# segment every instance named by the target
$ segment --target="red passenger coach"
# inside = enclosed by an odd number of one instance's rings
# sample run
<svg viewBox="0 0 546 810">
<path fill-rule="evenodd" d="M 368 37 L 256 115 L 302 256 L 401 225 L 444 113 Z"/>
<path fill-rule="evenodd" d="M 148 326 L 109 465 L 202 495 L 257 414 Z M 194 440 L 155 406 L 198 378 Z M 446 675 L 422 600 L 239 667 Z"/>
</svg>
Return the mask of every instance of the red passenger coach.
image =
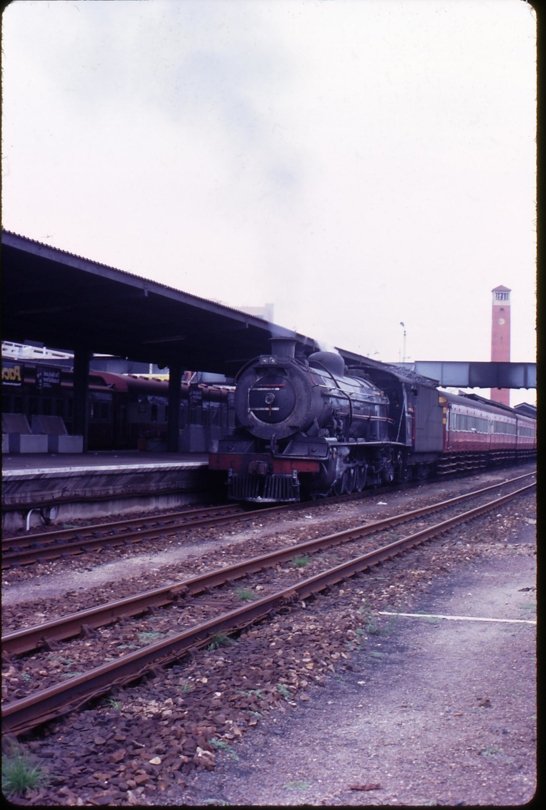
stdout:
<svg viewBox="0 0 546 810">
<path fill-rule="evenodd" d="M 510 460 L 523 460 L 536 452 L 536 420 L 518 413 L 510 408 L 487 401 L 474 395 L 456 395 L 441 390 L 439 400 L 443 410 L 444 442 L 444 451 L 439 467 L 446 470 L 453 466 L 455 459 L 466 458 L 468 468 L 481 466 L 486 459 L 490 463 L 499 463 Z"/>
</svg>

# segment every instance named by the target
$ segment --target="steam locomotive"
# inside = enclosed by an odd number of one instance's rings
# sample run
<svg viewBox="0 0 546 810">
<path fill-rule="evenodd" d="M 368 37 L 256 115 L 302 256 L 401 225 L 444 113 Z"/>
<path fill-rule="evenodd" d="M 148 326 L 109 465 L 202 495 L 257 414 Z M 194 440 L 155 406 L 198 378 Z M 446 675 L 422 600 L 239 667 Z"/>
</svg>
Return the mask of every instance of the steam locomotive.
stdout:
<svg viewBox="0 0 546 810">
<path fill-rule="evenodd" d="M 236 426 L 209 455 L 209 469 L 227 473 L 228 499 L 255 502 L 287 502 L 333 494 L 360 492 L 367 486 L 468 470 L 532 457 L 536 451 L 536 420 L 473 395 L 461 396 L 439 390 L 431 380 L 404 369 L 371 361 L 347 368 L 344 359 L 337 352 L 319 351 L 306 356 L 296 354 L 296 341 L 285 338 L 274 338 L 271 354 L 261 355 L 247 363 L 237 375 L 234 401 Z"/>
</svg>

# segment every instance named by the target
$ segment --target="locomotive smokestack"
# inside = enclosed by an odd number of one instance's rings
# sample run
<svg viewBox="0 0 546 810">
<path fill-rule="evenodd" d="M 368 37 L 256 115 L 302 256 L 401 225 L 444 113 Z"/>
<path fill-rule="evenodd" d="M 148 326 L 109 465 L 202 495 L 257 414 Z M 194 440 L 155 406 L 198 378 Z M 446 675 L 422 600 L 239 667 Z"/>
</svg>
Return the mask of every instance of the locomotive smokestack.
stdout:
<svg viewBox="0 0 546 810">
<path fill-rule="evenodd" d="M 274 356 L 289 359 L 294 359 L 295 355 L 296 339 L 289 337 L 275 337 L 271 339 L 271 351 Z"/>
</svg>

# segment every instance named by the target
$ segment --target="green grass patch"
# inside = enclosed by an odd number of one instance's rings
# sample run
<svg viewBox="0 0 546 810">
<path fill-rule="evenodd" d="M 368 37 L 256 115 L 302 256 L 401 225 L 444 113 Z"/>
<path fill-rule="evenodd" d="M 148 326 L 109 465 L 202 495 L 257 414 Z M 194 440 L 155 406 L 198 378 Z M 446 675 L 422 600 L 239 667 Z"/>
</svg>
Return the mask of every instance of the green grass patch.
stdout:
<svg viewBox="0 0 546 810">
<path fill-rule="evenodd" d="M 146 644 L 153 642 L 158 640 L 164 636 L 164 634 L 156 631 L 143 631 L 138 634 L 138 639 L 139 643 Z"/>
<path fill-rule="evenodd" d="M 294 791 L 298 791 L 307 790 L 311 785 L 311 783 L 306 781 L 300 780 L 302 781 L 295 781 L 287 783 L 284 786 L 285 789 Z"/>
<path fill-rule="evenodd" d="M 295 556 L 292 560 L 292 565 L 297 568 L 301 568 L 307 566 L 311 561 L 310 555 L 304 554 Z"/>
<path fill-rule="evenodd" d="M 503 751 L 493 746 L 489 746 L 479 751 L 480 755 L 489 758 L 494 758 L 499 756 L 503 754 Z"/>
<path fill-rule="evenodd" d="M 362 624 L 361 631 L 367 635 L 379 635 L 381 631 L 378 623 L 377 616 L 376 618 L 367 606 L 363 606 L 358 611 Z"/>
<path fill-rule="evenodd" d="M 239 758 L 231 745 L 225 740 L 215 737 L 214 737 L 209 740 L 210 745 L 217 750 L 226 752 L 230 760 L 238 760 Z"/>
<path fill-rule="evenodd" d="M 213 651 L 219 648 L 229 646 L 235 644 L 236 642 L 226 634 L 220 633 L 213 636 L 211 641 L 207 647 L 207 651 Z"/>
<path fill-rule="evenodd" d="M 32 762 L 30 758 L 17 751 L 16 753 L 8 754 L 2 756 L 2 791 L 8 797 L 22 796 L 28 791 L 41 786 L 46 782 L 47 778 L 45 772 L 39 767 Z"/>
<path fill-rule="evenodd" d="M 289 689 L 286 685 L 282 683 L 278 683 L 276 686 L 277 692 L 287 701 L 291 700 L 292 695 Z"/>
<path fill-rule="evenodd" d="M 259 699 L 263 699 L 263 690 L 259 688 L 255 689 L 243 690 L 238 690 L 240 694 L 248 697 L 255 696 Z"/>
<path fill-rule="evenodd" d="M 246 588 L 240 588 L 235 591 L 238 598 L 243 601 L 252 601 L 256 598 L 256 594 L 250 589 Z"/>
</svg>

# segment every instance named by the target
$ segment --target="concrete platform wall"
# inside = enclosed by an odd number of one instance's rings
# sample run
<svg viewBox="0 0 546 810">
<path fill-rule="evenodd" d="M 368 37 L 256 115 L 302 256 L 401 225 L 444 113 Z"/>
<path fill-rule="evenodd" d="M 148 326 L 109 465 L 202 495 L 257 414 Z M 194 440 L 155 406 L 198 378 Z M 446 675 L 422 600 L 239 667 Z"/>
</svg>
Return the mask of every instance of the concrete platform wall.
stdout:
<svg viewBox="0 0 546 810">
<path fill-rule="evenodd" d="M 28 521 L 31 529 L 43 528 L 46 522 L 54 527 L 73 520 L 93 520 L 157 509 L 172 510 L 188 504 L 211 501 L 208 465 L 203 462 L 186 462 L 177 464 L 130 466 L 98 466 L 87 468 L 16 470 L 4 471 L 2 494 L 2 526 L 6 532 L 26 527 Z"/>
</svg>

